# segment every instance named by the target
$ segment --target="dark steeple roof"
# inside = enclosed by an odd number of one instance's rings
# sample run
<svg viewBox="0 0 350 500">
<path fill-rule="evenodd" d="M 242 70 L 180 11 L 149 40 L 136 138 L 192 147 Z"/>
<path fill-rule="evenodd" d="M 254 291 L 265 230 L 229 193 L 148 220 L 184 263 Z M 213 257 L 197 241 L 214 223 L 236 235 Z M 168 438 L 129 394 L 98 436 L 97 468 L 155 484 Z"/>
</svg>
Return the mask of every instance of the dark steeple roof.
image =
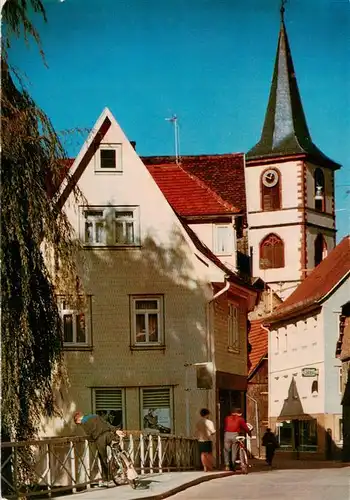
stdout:
<svg viewBox="0 0 350 500">
<path fill-rule="evenodd" d="M 337 169 L 341 166 L 327 157 L 313 143 L 308 129 L 295 75 L 294 67 L 284 21 L 284 8 L 282 4 L 281 13 L 281 24 L 274 70 L 268 104 L 263 128 L 260 140 L 247 154 L 247 160 L 252 159 L 305 154 L 317 164 L 326 166 L 333 169 Z"/>
</svg>

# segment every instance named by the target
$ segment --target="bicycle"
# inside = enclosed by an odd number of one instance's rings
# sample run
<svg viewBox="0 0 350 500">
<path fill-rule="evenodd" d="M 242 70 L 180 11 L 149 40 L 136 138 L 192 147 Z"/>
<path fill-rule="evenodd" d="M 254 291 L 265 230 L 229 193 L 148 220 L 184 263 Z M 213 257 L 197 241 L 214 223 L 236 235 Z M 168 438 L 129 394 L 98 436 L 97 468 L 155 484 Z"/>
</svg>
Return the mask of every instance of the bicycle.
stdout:
<svg viewBox="0 0 350 500">
<path fill-rule="evenodd" d="M 119 442 L 113 440 L 109 446 L 110 451 L 108 461 L 108 470 L 109 476 L 117 486 L 120 484 L 119 479 L 126 479 L 131 487 L 136 490 L 138 483 L 138 474 L 135 469 L 129 454 L 126 450 L 121 449 Z"/>
<path fill-rule="evenodd" d="M 236 440 L 238 443 L 238 455 L 239 459 L 235 461 L 237 462 L 235 463 L 240 463 L 240 467 L 243 474 L 248 474 L 248 470 L 249 468 L 247 452 L 244 444 L 245 438 L 244 436 L 238 436 L 237 435 Z"/>
</svg>

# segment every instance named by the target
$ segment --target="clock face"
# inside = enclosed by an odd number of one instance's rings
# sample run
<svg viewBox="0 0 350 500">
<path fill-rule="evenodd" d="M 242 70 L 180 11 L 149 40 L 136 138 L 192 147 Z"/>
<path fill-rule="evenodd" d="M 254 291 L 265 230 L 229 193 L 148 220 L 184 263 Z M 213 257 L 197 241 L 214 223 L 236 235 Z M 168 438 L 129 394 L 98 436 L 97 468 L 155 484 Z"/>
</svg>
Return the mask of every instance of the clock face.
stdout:
<svg viewBox="0 0 350 500">
<path fill-rule="evenodd" d="M 279 176 L 277 171 L 272 169 L 270 169 L 264 172 L 262 180 L 264 185 L 267 187 L 273 187 L 277 184 Z"/>
</svg>

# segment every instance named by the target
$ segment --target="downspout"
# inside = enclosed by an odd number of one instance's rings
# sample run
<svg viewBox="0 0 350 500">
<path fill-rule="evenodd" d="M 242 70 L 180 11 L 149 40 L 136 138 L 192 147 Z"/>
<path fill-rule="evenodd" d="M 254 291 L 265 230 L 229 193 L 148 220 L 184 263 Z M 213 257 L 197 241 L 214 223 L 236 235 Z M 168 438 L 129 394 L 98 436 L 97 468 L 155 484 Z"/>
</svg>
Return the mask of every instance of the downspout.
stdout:
<svg viewBox="0 0 350 500">
<path fill-rule="evenodd" d="M 255 414 L 256 428 L 256 432 L 257 444 L 259 458 L 261 456 L 260 439 L 260 429 L 259 418 L 258 405 L 258 401 L 252 397 L 247 393 L 246 395 L 248 399 L 249 399 L 254 403 L 255 407 Z"/>
<path fill-rule="evenodd" d="M 215 428 L 219 429 L 220 423 L 220 405 L 217 397 L 216 376 L 216 366 L 214 352 L 215 348 L 214 333 L 214 326 L 212 321 L 211 308 L 211 304 L 222 295 L 228 291 L 230 287 L 230 283 L 228 280 L 229 276 L 225 274 L 224 278 L 225 282 L 225 286 L 214 295 L 207 303 L 206 309 L 207 311 L 207 355 L 208 361 L 212 361 L 213 371 L 213 378 L 214 400 L 215 415 L 217 424 Z M 219 468 L 221 454 L 220 439 L 220 434 L 216 436 L 216 464 Z"/>
</svg>

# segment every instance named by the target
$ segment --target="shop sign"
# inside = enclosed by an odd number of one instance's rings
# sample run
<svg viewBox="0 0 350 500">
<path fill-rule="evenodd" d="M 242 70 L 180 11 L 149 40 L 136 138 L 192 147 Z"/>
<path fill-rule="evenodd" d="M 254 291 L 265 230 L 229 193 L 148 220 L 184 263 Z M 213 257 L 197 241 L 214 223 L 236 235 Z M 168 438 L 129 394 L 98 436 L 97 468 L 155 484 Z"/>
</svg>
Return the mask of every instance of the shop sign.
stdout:
<svg viewBox="0 0 350 500">
<path fill-rule="evenodd" d="M 307 367 L 308 368 L 304 368 L 301 370 L 303 378 L 304 377 L 314 377 L 318 375 L 318 370 L 317 368 Z"/>
</svg>

